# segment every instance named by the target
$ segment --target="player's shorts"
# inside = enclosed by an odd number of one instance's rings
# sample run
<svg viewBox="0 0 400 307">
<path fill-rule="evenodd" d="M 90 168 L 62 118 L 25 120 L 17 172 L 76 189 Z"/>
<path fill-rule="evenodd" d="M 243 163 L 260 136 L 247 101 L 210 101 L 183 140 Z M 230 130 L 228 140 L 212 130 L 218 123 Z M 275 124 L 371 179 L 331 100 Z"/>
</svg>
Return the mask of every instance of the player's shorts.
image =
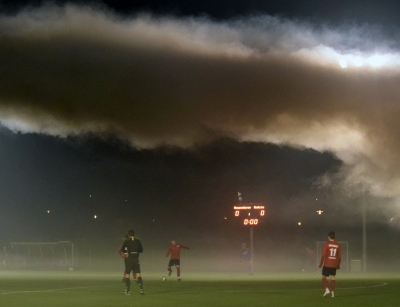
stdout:
<svg viewBox="0 0 400 307">
<path fill-rule="evenodd" d="M 175 265 L 176 266 L 180 266 L 180 259 L 170 259 L 168 266 L 171 267 Z"/>
<path fill-rule="evenodd" d="M 332 276 L 336 276 L 336 268 L 332 268 L 323 266 L 322 271 L 322 275 L 327 277 Z"/>
<path fill-rule="evenodd" d="M 125 274 L 130 274 L 130 272 L 137 273 L 141 273 L 140 266 L 140 265 L 139 261 L 135 260 L 131 260 L 127 259 L 127 261 L 125 263 Z"/>
</svg>

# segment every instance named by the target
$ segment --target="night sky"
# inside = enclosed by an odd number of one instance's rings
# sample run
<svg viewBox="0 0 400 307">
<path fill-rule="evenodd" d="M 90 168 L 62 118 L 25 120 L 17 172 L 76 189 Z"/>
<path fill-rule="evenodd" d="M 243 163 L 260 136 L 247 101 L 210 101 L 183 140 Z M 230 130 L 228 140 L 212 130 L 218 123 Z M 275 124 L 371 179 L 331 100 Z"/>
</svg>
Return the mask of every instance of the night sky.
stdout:
<svg viewBox="0 0 400 307">
<path fill-rule="evenodd" d="M 207 1 L 140 1 L 0 1 L 0 245 L 15 241 L 48 241 L 71 240 L 83 247 L 103 239 L 113 251 L 129 228 L 133 228 L 146 243 L 163 247 L 173 237 L 199 247 L 204 240 L 227 244 L 226 238 L 237 235 L 242 242 L 244 229 L 233 219 L 232 206 L 238 202 L 238 192 L 242 193 L 243 202 L 263 202 L 267 207 L 267 216 L 257 230 L 268 242 L 303 236 L 304 244 L 326 239 L 326 234 L 333 229 L 355 246 L 361 242 L 360 206 L 364 188 L 367 201 L 369 226 L 379 242 L 379 235 L 397 238 L 399 225 L 400 172 L 400 86 L 399 1 Z"/>
</svg>

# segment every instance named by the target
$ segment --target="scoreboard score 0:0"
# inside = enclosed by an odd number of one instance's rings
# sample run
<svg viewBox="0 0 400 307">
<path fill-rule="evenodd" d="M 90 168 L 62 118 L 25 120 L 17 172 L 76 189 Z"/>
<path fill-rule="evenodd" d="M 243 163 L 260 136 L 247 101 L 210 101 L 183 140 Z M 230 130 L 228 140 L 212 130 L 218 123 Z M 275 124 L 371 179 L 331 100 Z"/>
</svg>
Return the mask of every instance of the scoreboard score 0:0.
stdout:
<svg viewBox="0 0 400 307">
<path fill-rule="evenodd" d="M 240 219 L 242 224 L 246 226 L 254 226 L 258 225 L 261 219 L 265 216 L 266 210 L 264 205 L 260 203 L 254 204 L 250 203 L 252 204 L 242 204 L 236 205 L 233 207 L 234 211 L 234 215 L 235 217 Z"/>
</svg>

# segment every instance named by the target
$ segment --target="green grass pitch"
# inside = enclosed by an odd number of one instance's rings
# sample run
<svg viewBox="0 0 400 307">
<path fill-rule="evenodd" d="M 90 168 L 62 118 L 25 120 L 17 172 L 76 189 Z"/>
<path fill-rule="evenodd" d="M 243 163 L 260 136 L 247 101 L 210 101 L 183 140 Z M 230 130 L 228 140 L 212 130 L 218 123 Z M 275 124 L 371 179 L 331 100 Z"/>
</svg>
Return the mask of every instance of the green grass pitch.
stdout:
<svg viewBox="0 0 400 307">
<path fill-rule="evenodd" d="M 160 279 L 166 273 L 157 273 L 143 274 L 145 295 L 140 295 L 138 284 L 132 284 L 130 297 L 123 295 L 124 287 L 121 274 L 112 273 L 66 272 L 0 271 L 0 306 L 54 307 L 79 306 L 89 307 L 116 306 L 137 306 L 188 307 L 237 306 L 244 307 L 271 306 L 290 307 L 311 306 L 319 307 L 323 306 L 379 307 L 400 306 L 399 292 L 400 286 L 400 275 L 392 273 L 383 274 L 373 273 L 362 273 L 354 274 L 340 272 L 337 277 L 337 286 L 335 298 L 327 297 L 321 297 L 324 291 L 321 286 L 321 279 L 319 273 L 264 274 L 258 273 L 252 276 L 244 274 L 193 273 L 185 272 L 182 276 L 182 282 L 177 282 L 175 277 L 170 277 L 164 282 Z"/>
</svg>

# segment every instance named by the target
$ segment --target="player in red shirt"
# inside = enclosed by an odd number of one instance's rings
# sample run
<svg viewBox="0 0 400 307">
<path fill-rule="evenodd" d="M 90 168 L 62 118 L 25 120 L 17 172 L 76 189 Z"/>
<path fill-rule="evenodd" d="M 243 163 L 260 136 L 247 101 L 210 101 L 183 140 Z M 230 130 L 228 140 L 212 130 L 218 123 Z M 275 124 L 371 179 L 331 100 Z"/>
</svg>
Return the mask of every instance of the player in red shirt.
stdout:
<svg viewBox="0 0 400 307">
<path fill-rule="evenodd" d="M 176 240 L 171 240 L 171 244 L 167 251 L 166 257 L 171 256 L 168 266 L 168 272 L 169 270 L 168 276 L 171 276 L 172 271 L 171 267 L 175 265 L 177 270 L 177 273 L 178 281 L 181 281 L 180 274 L 180 252 L 181 248 L 187 249 L 190 250 L 190 248 L 181 244 L 177 244 Z"/>
<path fill-rule="evenodd" d="M 320 262 L 319 267 L 323 265 L 322 272 L 322 284 L 325 289 L 324 297 L 330 293 L 334 298 L 334 291 L 336 286 L 336 282 L 335 278 L 337 269 L 340 269 L 341 257 L 341 248 L 339 243 L 335 239 L 335 233 L 331 230 L 328 235 L 328 241 L 324 245 Z M 329 290 L 327 278 L 329 275 L 331 279 L 330 284 L 330 288 Z"/>
</svg>

